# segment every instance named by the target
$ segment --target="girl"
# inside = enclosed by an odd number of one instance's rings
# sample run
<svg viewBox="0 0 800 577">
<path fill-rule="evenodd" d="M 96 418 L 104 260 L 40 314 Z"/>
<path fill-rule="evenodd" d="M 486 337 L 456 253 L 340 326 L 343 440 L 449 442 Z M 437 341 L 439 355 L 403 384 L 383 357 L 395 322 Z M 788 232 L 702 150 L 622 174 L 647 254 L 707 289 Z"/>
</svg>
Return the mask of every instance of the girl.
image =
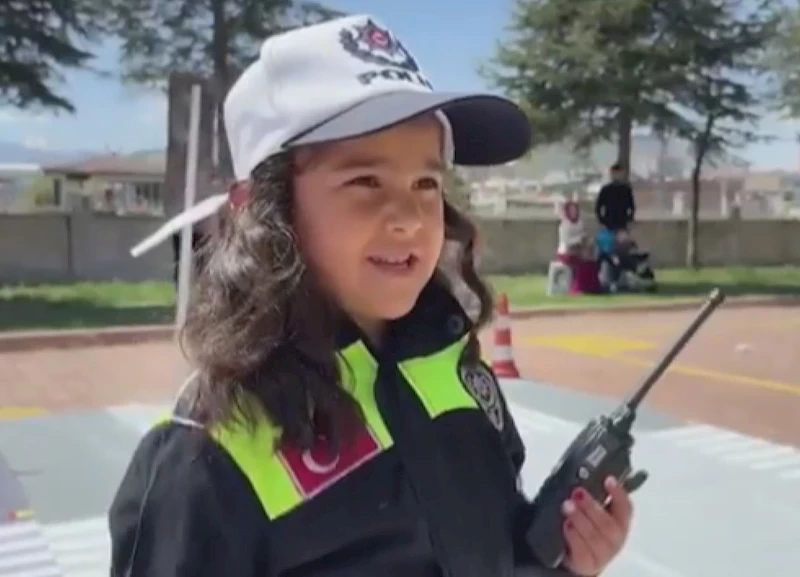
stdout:
<svg viewBox="0 0 800 577">
<path fill-rule="evenodd" d="M 114 577 L 424 576 L 512 576 L 521 566 L 536 566 L 524 537 L 531 508 L 517 487 L 525 450 L 493 376 L 480 361 L 477 334 L 490 317 L 492 299 L 473 269 L 474 226 L 445 201 L 442 185 L 451 162 L 481 165 L 505 163 L 523 155 L 530 144 L 530 126 L 517 106 L 494 96 L 435 93 L 414 59 L 390 32 L 366 16 L 353 16 L 275 36 L 264 43 L 259 59 L 239 78 L 225 102 L 226 125 L 237 178 L 242 182 L 229 197 L 206 202 L 184 219 L 195 220 L 229 202 L 232 216 L 195 287 L 184 338 L 198 375 L 182 392 L 171 419 L 153 428 L 138 446 L 110 510 Z M 631 504 L 624 490 L 610 478 L 608 511 L 580 491 L 564 504 L 565 569 L 580 576 L 598 575 L 619 550 L 628 530 Z M 445 238 L 459 243 L 457 271 L 481 303 L 474 323 L 454 298 L 447 277 L 437 269 Z"/>
</svg>

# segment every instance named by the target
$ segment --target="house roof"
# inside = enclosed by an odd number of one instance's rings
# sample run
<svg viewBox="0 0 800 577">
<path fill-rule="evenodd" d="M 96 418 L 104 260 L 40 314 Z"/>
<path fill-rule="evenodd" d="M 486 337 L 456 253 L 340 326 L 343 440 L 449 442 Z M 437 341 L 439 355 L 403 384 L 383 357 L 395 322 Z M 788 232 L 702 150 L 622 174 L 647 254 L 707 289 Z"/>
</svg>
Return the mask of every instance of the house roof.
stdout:
<svg viewBox="0 0 800 577">
<path fill-rule="evenodd" d="M 131 176 L 163 178 L 166 171 L 166 156 L 163 151 L 156 152 L 144 152 L 125 155 L 112 153 L 87 157 L 73 161 L 56 163 L 44 165 L 42 169 L 46 175 L 73 175 L 81 177 L 101 176 Z"/>
</svg>

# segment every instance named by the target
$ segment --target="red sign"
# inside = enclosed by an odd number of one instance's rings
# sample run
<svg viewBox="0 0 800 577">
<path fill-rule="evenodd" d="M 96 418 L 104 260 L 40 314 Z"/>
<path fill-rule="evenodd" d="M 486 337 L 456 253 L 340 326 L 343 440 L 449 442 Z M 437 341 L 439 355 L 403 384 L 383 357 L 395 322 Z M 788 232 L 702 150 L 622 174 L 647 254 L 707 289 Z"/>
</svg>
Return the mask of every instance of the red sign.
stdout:
<svg viewBox="0 0 800 577">
<path fill-rule="evenodd" d="M 364 427 L 348 443 L 343 443 L 337 455 L 331 453 L 324 439 L 320 439 L 311 450 L 302 451 L 292 447 L 280 449 L 279 456 L 302 496 L 306 498 L 312 498 L 381 452 L 381 447 L 368 427 Z"/>
</svg>

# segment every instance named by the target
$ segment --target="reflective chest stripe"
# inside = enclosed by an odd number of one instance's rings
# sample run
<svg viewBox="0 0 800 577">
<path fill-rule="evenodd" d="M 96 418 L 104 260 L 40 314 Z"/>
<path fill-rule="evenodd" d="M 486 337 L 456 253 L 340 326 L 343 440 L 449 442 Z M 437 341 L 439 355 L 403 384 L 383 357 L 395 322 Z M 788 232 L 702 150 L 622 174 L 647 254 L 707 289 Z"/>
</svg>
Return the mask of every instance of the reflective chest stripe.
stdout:
<svg viewBox="0 0 800 577">
<path fill-rule="evenodd" d="M 371 459 L 392 446 L 393 440 L 383 420 L 375 399 L 374 388 L 378 370 L 377 363 L 363 343 L 358 342 L 340 352 L 340 371 L 344 387 L 359 403 L 365 418 L 365 430 L 338 455 L 330 456 L 325 450 L 303 452 L 277 448 L 280 431 L 264 420 L 251 430 L 237 424 L 212 428 L 210 433 L 220 446 L 228 453 L 249 481 L 267 516 L 272 519 L 283 516 L 304 502 L 314 497 Z M 430 417 L 434 419 L 450 411 L 461 409 L 478 409 L 479 405 L 460 380 L 459 366 L 466 340 L 464 339 L 431 355 L 404 361 L 398 365 L 399 372 L 415 392 Z"/>
</svg>

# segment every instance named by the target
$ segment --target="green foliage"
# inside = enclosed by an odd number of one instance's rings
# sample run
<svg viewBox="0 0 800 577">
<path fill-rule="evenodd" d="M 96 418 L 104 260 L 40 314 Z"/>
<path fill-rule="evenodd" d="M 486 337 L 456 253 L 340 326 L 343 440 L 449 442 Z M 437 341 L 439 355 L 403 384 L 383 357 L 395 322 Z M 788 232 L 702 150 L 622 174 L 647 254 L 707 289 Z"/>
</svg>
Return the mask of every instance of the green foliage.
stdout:
<svg viewBox="0 0 800 577">
<path fill-rule="evenodd" d="M 224 85 L 230 84 L 241 70 L 254 60 L 262 43 L 267 37 L 300 25 L 314 23 L 335 17 L 342 14 L 315 2 L 295 2 L 291 0 L 109 0 L 116 6 L 112 28 L 121 41 L 121 61 L 125 80 L 141 85 L 164 87 L 171 71 L 175 70 L 202 74 L 216 79 Z"/>
<path fill-rule="evenodd" d="M 780 18 L 776 36 L 764 61 L 767 69 L 774 73 L 777 86 L 775 97 L 778 106 L 786 111 L 791 118 L 800 118 L 800 6 L 790 7 L 786 6 L 780 13 Z"/>
<path fill-rule="evenodd" d="M 579 148 L 617 137 L 620 160 L 628 165 L 632 125 L 649 125 L 659 134 L 673 133 L 694 143 L 705 133 L 704 150 L 718 152 L 753 138 L 755 132 L 731 126 L 723 127 L 718 120 L 740 123 L 754 120 L 752 108 L 760 99 L 752 90 L 751 74 L 756 70 L 757 55 L 775 31 L 775 1 L 769 0 L 617 0 L 518 0 L 506 38 L 498 47 L 493 59 L 484 69 L 484 73 L 497 87 L 524 106 L 531 115 L 539 144 L 571 140 Z M 709 115 L 715 118 L 711 133 L 705 128 Z"/>
<path fill-rule="evenodd" d="M 652 116 L 652 106 L 678 79 L 686 55 L 674 51 L 673 39 L 663 34 L 664 22 L 670 15 L 670 3 L 656 0 L 518 0 L 512 17 L 507 39 L 498 45 L 496 54 L 482 71 L 495 85 L 526 108 L 534 121 L 536 138 L 539 143 L 555 143 L 569 138 L 579 149 L 616 136 L 621 140 L 629 139 L 633 123 L 647 123 Z M 621 150 L 621 160 L 627 163 L 629 151 Z"/>
<path fill-rule="evenodd" d="M 760 133 L 757 126 L 760 115 L 759 107 L 767 94 L 758 92 L 757 85 L 765 48 L 774 36 L 778 22 L 777 12 L 771 0 L 754 3 L 748 0 L 691 0 L 682 9 L 682 18 L 674 20 L 672 34 L 681 41 L 675 45 L 686 55 L 687 63 L 683 73 L 684 81 L 674 88 L 671 100 L 657 110 L 654 120 L 657 126 L 693 144 L 698 174 L 704 161 L 718 159 L 731 150 L 766 136 Z"/>
<path fill-rule="evenodd" d="M 102 19 L 107 7 L 104 0 L 2 0 L 0 4 L 0 103 L 22 108 L 39 107 L 74 112 L 74 107 L 68 99 L 57 91 L 57 86 L 62 80 L 63 68 L 87 68 L 93 56 L 87 49 L 87 45 L 98 37 L 101 29 L 98 24 Z"/>
</svg>

